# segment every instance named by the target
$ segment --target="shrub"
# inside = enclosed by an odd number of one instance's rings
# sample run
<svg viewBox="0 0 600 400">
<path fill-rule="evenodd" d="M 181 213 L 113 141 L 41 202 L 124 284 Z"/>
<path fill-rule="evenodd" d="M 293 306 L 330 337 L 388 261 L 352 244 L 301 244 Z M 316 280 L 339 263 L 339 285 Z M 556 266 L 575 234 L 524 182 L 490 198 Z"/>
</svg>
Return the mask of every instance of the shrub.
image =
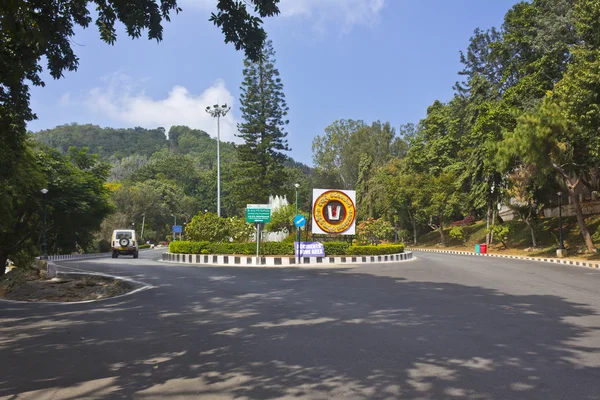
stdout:
<svg viewBox="0 0 600 400">
<path fill-rule="evenodd" d="M 176 254 L 230 254 L 251 255 L 256 254 L 256 243 L 220 243 L 198 242 L 181 242 L 172 242 L 169 246 L 169 252 Z M 294 250 L 293 243 L 269 242 L 265 242 L 260 244 L 260 255 L 294 255 Z"/>
<path fill-rule="evenodd" d="M 139 244 L 139 249 L 148 249 L 152 246 L 149 244 L 141 244 L 140 246 Z"/>
<path fill-rule="evenodd" d="M 369 243 L 378 242 L 382 240 L 387 240 L 392 238 L 394 230 L 390 222 L 386 221 L 382 218 L 379 219 L 370 218 L 358 224 L 357 231 L 358 240 L 362 243 Z"/>
<path fill-rule="evenodd" d="M 507 225 L 496 225 L 491 228 L 486 230 L 486 233 L 491 232 L 493 232 L 493 236 L 494 238 L 499 240 L 503 245 L 505 249 L 508 249 L 508 245 L 507 245 L 510 233 L 510 227 Z"/>
<path fill-rule="evenodd" d="M 186 237 L 194 241 L 200 241 L 219 242 L 227 240 L 228 238 L 227 220 L 224 218 L 220 218 L 217 214 L 208 212 L 209 213 L 200 213 L 192 218 L 191 222 L 186 225 Z"/>
<path fill-rule="evenodd" d="M 200 254 L 203 250 L 207 249 L 210 244 L 209 242 L 198 242 L 180 241 L 176 241 L 169 244 L 169 252 L 177 254 L 177 253 L 182 254 Z"/>
<path fill-rule="evenodd" d="M 348 248 L 348 255 L 382 255 L 395 254 L 404 252 L 404 244 L 384 244 L 382 245 L 353 245 Z"/>
<path fill-rule="evenodd" d="M 596 231 L 592 236 L 592 240 L 595 242 L 600 242 L 600 227 L 599 225 Z"/>
<path fill-rule="evenodd" d="M 247 223 L 244 218 L 234 217 L 226 219 L 226 225 L 227 235 L 235 242 L 242 242 L 244 243 L 249 241 L 250 237 L 255 231 L 253 224 Z"/>
<path fill-rule="evenodd" d="M 455 226 L 450 230 L 449 235 L 453 238 L 459 240 L 463 242 L 466 242 L 466 234 L 464 228 L 461 226 Z"/>
<path fill-rule="evenodd" d="M 348 253 L 348 248 L 350 247 L 350 243 L 344 242 L 324 242 L 323 245 L 324 245 L 325 255 L 329 256 L 334 255 L 342 256 L 343 255 L 347 255 Z"/>
</svg>

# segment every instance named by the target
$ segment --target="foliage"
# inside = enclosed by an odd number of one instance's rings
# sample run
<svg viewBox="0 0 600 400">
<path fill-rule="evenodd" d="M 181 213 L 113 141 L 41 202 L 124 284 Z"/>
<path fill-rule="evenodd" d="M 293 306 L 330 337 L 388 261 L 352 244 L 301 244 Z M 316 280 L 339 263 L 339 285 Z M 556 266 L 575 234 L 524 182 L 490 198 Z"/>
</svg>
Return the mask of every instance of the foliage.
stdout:
<svg viewBox="0 0 600 400">
<path fill-rule="evenodd" d="M 368 219 L 359 223 L 357 227 L 357 237 L 360 243 L 377 243 L 383 240 L 389 240 L 392 238 L 394 231 L 391 223 L 381 218 L 380 219 L 368 218 Z"/>
<path fill-rule="evenodd" d="M 248 223 L 244 219 L 236 217 L 218 217 L 217 214 L 208 212 L 204 213 L 201 212 L 192 218 L 191 222 L 186 225 L 185 229 L 186 237 L 193 241 L 222 242 L 232 240 L 235 242 L 247 242 L 254 231 L 253 225 Z"/>
<path fill-rule="evenodd" d="M 452 227 L 449 233 L 450 237 L 462 241 L 463 243 L 466 242 L 466 234 L 464 228 L 461 226 L 456 226 Z"/>
<path fill-rule="evenodd" d="M 163 37 L 163 23 L 170 20 L 172 14 L 181 11 L 176 0 L 150 0 L 142 2 L 86 0 L 71 2 L 61 7 L 43 0 L 35 0 L 26 2 L 7 2 L 0 7 L 0 18 L 2 25 L 0 32 L 0 121 L 1 138 L 4 146 L 0 153 L 0 179 L 4 180 L 12 174 L 23 153 L 27 122 L 37 118 L 30 107 L 29 82 L 35 86 L 45 86 L 42 77 L 42 62 L 46 61 L 49 74 L 55 79 L 62 78 L 65 71 L 77 71 L 79 60 L 72 48 L 72 39 L 78 27 L 88 28 L 94 19 L 101 39 L 108 44 L 114 44 L 117 36 L 115 25 L 118 21 L 123 23 L 128 36 L 139 39 L 146 31 L 148 39 L 161 41 Z M 277 0 L 250 0 L 246 2 L 221 1 L 217 5 L 217 12 L 212 14 L 211 21 L 222 30 L 227 43 L 232 42 L 237 49 L 244 49 L 248 58 L 258 60 L 266 35 L 261 26 L 261 18 L 278 14 Z M 250 12 L 247 6 L 254 7 Z"/>
<path fill-rule="evenodd" d="M 493 233 L 493 237 L 499 240 L 503 245 L 505 249 L 508 249 L 508 243 L 510 232 L 511 234 L 509 225 L 496 225 L 488 229 L 488 231 Z"/>
<path fill-rule="evenodd" d="M 269 195 L 279 193 L 286 181 L 285 171 L 282 166 L 286 158 L 282 152 L 290 150 L 286 139 L 287 133 L 284 129 L 289 122 L 286 118 L 288 109 L 283 90 L 283 84 L 279 76 L 279 72 L 275 66 L 275 53 L 271 41 L 267 41 L 261 51 L 261 58 L 255 62 L 248 59 L 244 61 L 243 79 L 240 99 L 243 122 L 238 124 L 239 136 L 245 142 L 237 147 L 237 151 L 241 169 L 238 179 L 239 190 L 237 196 L 241 203 L 265 203 L 268 199 Z"/>
<path fill-rule="evenodd" d="M 224 243 L 194 242 L 176 241 L 169 244 L 169 252 L 176 254 L 227 254 L 250 255 L 256 254 L 256 245 L 253 243 Z M 325 255 L 378 255 L 402 253 L 405 247 L 401 244 L 372 246 L 374 245 L 358 246 L 355 245 L 351 246 L 346 243 L 325 242 Z M 294 255 L 294 248 L 292 243 L 274 242 L 266 242 L 260 244 L 260 255 Z"/>
<path fill-rule="evenodd" d="M 228 235 L 234 242 L 248 242 L 255 231 L 254 225 L 246 222 L 245 218 L 234 217 L 230 217 L 226 219 L 226 227 Z"/>
<path fill-rule="evenodd" d="M 200 213 L 193 217 L 190 223 L 187 224 L 185 228 L 186 237 L 193 241 L 221 242 L 229 239 L 229 233 L 226 219 L 214 213 L 209 212 L 207 213 Z"/>
<path fill-rule="evenodd" d="M 148 249 L 152 246 L 149 244 L 141 244 L 140 246 L 139 244 L 139 249 Z"/>
<path fill-rule="evenodd" d="M 256 254 L 256 243 L 222 243 L 200 242 L 192 242 L 178 241 L 169 243 L 169 252 L 176 254 L 225 254 L 252 255 Z M 260 255 L 294 255 L 294 247 L 292 243 L 272 242 L 266 242 L 260 244 Z"/>
<path fill-rule="evenodd" d="M 361 157 L 365 159 L 370 159 L 368 168 L 376 168 L 382 166 L 390 159 L 392 150 L 402 148 L 400 137 L 394 143 L 395 129 L 388 123 L 375 122 L 370 126 L 359 120 L 337 120 L 327 127 L 324 135 L 315 137 L 312 144 L 313 154 L 313 159 L 317 172 L 323 181 L 325 187 L 344 189 L 353 189 L 358 181 Z"/>
<path fill-rule="evenodd" d="M 353 245 L 348 248 L 348 255 L 385 255 L 403 253 L 404 251 L 404 244 L 383 244 L 381 245 Z"/>
<path fill-rule="evenodd" d="M 347 255 L 348 253 L 348 248 L 350 247 L 350 243 L 344 242 L 323 242 L 325 255 L 329 256 L 334 255 Z"/>
<path fill-rule="evenodd" d="M 20 164 L 5 186 L 0 202 L 0 265 L 4 265 L 6 258 L 14 258 L 18 253 L 27 256 L 38 255 L 40 250 L 43 205 L 40 190 L 44 188 L 48 189 L 47 200 L 47 242 L 49 254 L 69 253 L 79 248 L 93 251 L 94 232 L 99 229 L 101 222 L 112 210 L 108 190 L 104 187 L 109 171 L 108 165 L 98 161 L 96 156 L 89 154 L 85 148 L 80 150 L 70 148 L 67 155 L 62 155 L 52 149 L 28 142 Z M 1 267 L 0 276 L 5 272 Z"/>
<path fill-rule="evenodd" d="M 271 222 L 267 223 L 264 230 L 271 232 L 277 232 L 285 230 L 289 233 L 295 232 L 297 228 L 295 226 L 293 220 L 296 215 L 295 204 L 290 204 L 280 208 L 271 214 Z M 308 221 L 309 217 L 309 214 L 298 210 L 299 214 L 304 216 Z"/>
</svg>

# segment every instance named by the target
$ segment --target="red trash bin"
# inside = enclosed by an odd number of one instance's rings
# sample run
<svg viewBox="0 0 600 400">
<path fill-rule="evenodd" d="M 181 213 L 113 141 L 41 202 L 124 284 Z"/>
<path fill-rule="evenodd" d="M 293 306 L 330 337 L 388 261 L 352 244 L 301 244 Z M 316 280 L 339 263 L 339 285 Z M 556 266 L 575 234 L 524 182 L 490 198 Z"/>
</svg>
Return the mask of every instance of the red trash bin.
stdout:
<svg viewBox="0 0 600 400">
<path fill-rule="evenodd" d="M 480 247 L 481 254 L 486 254 L 487 252 L 487 244 L 481 244 Z"/>
</svg>

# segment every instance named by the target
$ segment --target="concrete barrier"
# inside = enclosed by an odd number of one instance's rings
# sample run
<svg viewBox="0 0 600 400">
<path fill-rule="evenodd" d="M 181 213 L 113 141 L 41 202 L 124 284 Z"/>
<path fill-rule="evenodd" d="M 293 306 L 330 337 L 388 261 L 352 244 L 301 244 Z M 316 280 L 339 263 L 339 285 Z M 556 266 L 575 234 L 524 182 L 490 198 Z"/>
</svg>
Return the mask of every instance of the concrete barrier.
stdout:
<svg viewBox="0 0 600 400">
<path fill-rule="evenodd" d="M 282 256 L 278 257 L 272 256 L 262 256 L 258 258 L 256 256 L 226 255 L 184 254 L 162 253 L 162 261 L 166 262 L 183 264 L 204 265 L 235 266 L 294 266 L 303 265 L 307 266 L 357 264 L 381 263 L 407 261 L 413 258 L 412 252 L 405 252 L 396 254 L 373 256 L 314 257 L 308 257 Z"/>
<path fill-rule="evenodd" d="M 408 249 L 412 251 L 428 252 L 448 254 L 487 257 L 491 257 L 511 259 L 515 259 L 560 264 L 586 267 L 591 268 L 600 268 L 600 263 L 596 262 L 583 261 L 570 259 L 549 258 L 541 257 L 532 257 L 511 255 L 495 254 L 479 254 L 467 251 L 447 250 L 413 248 Z"/>
</svg>

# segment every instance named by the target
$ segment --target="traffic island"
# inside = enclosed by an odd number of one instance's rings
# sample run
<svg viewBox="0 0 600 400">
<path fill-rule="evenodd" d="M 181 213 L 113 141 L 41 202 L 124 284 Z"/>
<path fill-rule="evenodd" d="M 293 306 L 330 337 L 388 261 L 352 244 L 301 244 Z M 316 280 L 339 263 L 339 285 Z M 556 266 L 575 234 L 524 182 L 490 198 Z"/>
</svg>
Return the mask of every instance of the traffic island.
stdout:
<svg viewBox="0 0 600 400">
<path fill-rule="evenodd" d="M 198 254 L 184 254 L 162 253 L 162 261 L 171 263 L 212 266 L 210 265 L 223 266 L 267 266 L 271 267 L 294 266 L 322 266 L 324 265 L 335 266 L 355 264 L 367 264 L 399 262 L 412 260 L 413 256 L 412 252 L 404 252 L 393 254 L 360 256 L 356 255 L 340 256 L 310 257 L 280 256 L 266 256 L 232 255 Z"/>
<path fill-rule="evenodd" d="M 111 298 L 128 294 L 146 287 L 143 283 L 124 278 L 96 273 L 74 271 L 54 273 L 49 276 L 48 272 L 52 271 L 56 272 L 56 266 L 50 261 L 46 272 L 43 260 L 34 267 L 15 268 L 3 276 L 0 282 L 0 299 L 15 302 L 66 303 L 86 302 Z"/>
</svg>

